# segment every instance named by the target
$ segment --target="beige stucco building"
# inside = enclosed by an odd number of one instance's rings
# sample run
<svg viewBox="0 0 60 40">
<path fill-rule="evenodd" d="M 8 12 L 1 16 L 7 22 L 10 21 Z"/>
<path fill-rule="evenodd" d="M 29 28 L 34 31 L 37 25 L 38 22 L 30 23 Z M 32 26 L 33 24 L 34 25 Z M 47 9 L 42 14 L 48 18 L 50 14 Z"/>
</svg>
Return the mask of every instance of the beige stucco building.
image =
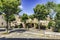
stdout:
<svg viewBox="0 0 60 40">
<path fill-rule="evenodd" d="M 34 18 L 33 20 L 31 19 L 26 20 L 26 23 L 35 23 L 45 25 L 47 26 L 48 24 L 50 19 L 49 18 L 48 16 L 47 19 L 48 20 L 42 20 L 38 21 L 38 19 Z M 22 23 L 24 26 L 24 22 L 21 22 L 21 20 L 19 15 L 15 15 L 15 19 L 17 20 L 11 22 L 11 26 L 21 25 L 20 24 Z M 0 15 L 0 27 L 6 27 L 7 23 L 6 25 L 6 22 L 4 18 L 4 15 Z"/>
<path fill-rule="evenodd" d="M 4 14 L 0 15 L 0 27 L 6 27 L 6 22 L 3 15 Z"/>
<path fill-rule="evenodd" d="M 11 22 L 11 26 L 20 25 L 20 23 L 22 23 L 19 15 L 15 15 L 15 19 L 17 20 Z"/>
<path fill-rule="evenodd" d="M 48 26 L 49 21 L 47 20 L 41 20 L 38 22 L 42 25 Z"/>
<path fill-rule="evenodd" d="M 21 22 L 20 17 L 19 15 L 15 15 L 16 20 L 11 22 L 11 26 L 20 25 Z M 0 17 L 0 27 L 6 27 L 7 24 L 3 14 L 1 14 Z"/>
</svg>

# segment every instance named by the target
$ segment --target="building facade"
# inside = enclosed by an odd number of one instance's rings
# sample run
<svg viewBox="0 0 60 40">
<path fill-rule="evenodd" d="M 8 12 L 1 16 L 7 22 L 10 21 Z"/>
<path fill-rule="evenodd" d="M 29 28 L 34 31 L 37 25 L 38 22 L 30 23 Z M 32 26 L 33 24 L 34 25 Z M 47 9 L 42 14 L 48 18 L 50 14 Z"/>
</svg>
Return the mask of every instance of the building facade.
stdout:
<svg viewBox="0 0 60 40">
<path fill-rule="evenodd" d="M 11 22 L 11 26 L 20 25 L 21 22 L 20 17 L 19 15 L 15 15 L 15 19 L 17 20 Z M 0 17 L 0 27 L 6 27 L 7 25 L 6 21 L 3 14 L 1 14 Z"/>
<path fill-rule="evenodd" d="M 0 27 L 6 27 L 6 23 L 5 19 L 3 15 L 0 15 Z"/>
</svg>

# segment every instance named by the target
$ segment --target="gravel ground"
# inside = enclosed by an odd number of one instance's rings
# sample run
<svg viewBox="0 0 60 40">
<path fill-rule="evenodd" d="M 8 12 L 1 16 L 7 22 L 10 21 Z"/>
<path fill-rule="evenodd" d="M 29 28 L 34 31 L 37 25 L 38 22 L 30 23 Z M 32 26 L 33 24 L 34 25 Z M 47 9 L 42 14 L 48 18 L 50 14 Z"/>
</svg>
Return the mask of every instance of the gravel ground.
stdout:
<svg viewBox="0 0 60 40">
<path fill-rule="evenodd" d="M 29 29 L 28 31 L 23 29 L 18 29 L 16 30 L 15 30 L 11 32 L 9 33 L 11 34 L 2 34 L 2 32 L 0 32 L 0 38 L 45 38 L 49 39 L 47 38 L 54 39 L 60 39 L 60 36 L 51 35 L 47 35 L 43 33 L 46 31 L 42 30 L 38 31 L 37 29 Z"/>
</svg>

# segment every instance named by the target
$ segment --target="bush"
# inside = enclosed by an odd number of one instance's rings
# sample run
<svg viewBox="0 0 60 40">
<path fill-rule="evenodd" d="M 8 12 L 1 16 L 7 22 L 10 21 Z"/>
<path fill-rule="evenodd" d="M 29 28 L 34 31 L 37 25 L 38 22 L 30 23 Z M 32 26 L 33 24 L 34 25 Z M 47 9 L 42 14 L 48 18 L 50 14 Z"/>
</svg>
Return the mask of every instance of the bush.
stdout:
<svg viewBox="0 0 60 40">
<path fill-rule="evenodd" d="M 50 21 L 48 25 L 49 30 L 52 26 L 54 29 L 55 25 L 55 22 L 54 21 Z"/>
<path fill-rule="evenodd" d="M 60 32 L 60 20 L 56 20 L 56 26 L 55 26 L 55 30 L 54 30 L 55 32 L 57 31 L 57 32 Z M 57 30 L 56 29 L 57 29 Z M 56 31 L 55 30 L 56 30 Z"/>
<path fill-rule="evenodd" d="M 50 21 L 48 25 L 49 30 L 52 25 L 52 22 Z"/>
</svg>

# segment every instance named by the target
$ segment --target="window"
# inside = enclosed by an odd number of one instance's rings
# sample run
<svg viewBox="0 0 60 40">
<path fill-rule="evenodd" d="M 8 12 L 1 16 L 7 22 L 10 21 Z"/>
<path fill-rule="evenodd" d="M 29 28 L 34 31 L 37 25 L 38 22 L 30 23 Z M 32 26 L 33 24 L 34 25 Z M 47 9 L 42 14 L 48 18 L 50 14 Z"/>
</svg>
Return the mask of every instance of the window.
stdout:
<svg viewBox="0 0 60 40">
<path fill-rule="evenodd" d="M 3 21 L 1 24 L 3 25 Z"/>
</svg>

